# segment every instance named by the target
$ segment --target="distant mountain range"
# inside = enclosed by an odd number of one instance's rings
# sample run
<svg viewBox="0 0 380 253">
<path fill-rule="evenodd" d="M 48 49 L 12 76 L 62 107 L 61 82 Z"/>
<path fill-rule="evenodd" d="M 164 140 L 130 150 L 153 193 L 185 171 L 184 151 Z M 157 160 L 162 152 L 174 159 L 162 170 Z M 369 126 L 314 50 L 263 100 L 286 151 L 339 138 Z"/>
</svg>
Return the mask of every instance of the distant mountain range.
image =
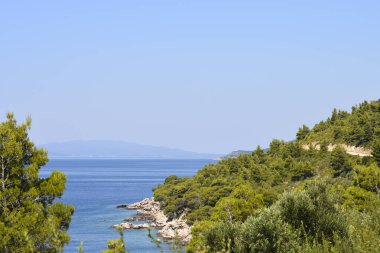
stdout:
<svg viewBox="0 0 380 253">
<path fill-rule="evenodd" d="M 141 159 L 216 159 L 222 156 L 221 154 L 217 154 L 199 153 L 172 148 L 138 144 L 129 142 L 119 141 L 98 140 L 94 141 L 73 141 L 57 143 L 51 143 L 40 146 L 47 150 L 50 158 L 118 158 Z"/>
</svg>

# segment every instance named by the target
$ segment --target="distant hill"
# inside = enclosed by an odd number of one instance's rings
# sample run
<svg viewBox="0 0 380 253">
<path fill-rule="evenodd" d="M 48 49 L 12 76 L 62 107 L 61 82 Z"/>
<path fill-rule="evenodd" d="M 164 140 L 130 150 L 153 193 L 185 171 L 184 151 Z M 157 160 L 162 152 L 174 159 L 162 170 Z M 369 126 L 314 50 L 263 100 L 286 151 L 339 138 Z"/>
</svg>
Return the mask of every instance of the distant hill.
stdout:
<svg viewBox="0 0 380 253">
<path fill-rule="evenodd" d="M 73 141 L 57 143 L 50 143 L 41 146 L 49 152 L 49 157 L 54 158 L 118 158 L 141 159 L 214 159 L 220 157 L 220 154 L 209 154 L 192 152 L 179 149 L 155 146 L 138 144 L 129 142 L 119 141 L 98 140 L 94 141 Z"/>
<path fill-rule="evenodd" d="M 236 150 L 238 151 L 233 151 L 230 153 L 222 157 L 221 158 L 221 159 L 236 158 L 240 156 L 241 155 L 248 154 L 252 154 L 253 151 L 241 150 Z M 268 148 L 262 150 L 265 152 L 266 152 L 270 149 Z"/>
<path fill-rule="evenodd" d="M 246 154 L 252 154 L 252 151 L 238 150 L 236 151 L 234 151 L 222 157 L 222 159 L 235 158 L 241 155 Z"/>
</svg>

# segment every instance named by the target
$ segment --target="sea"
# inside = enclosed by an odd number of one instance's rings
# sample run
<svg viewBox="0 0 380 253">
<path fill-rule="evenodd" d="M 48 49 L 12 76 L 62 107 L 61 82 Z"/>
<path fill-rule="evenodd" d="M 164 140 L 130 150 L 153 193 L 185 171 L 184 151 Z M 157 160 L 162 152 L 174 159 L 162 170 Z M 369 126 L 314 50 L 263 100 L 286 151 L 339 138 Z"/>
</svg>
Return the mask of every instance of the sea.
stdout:
<svg viewBox="0 0 380 253">
<path fill-rule="evenodd" d="M 73 253 L 78 252 L 78 246 L 82 240 L 84 244 L 85 253 L 100 252 L 106 248 L 107 240 L 114 239 L 119 237 L 118 231 L 110 226 L 120 223 L 126 218 L 133 216 L 136 211 L 116 208 L 118 204 L 130 204 L 152 196 L 152 189 L 164 181 L 167 176 L 175 174 L 180 177 L 192 176 L 205 165 L 215 163 L 215 161 L 199 159 L 195 160 L 143 159 L 52 159 L 40 171 L 40 177 L 46 177 L 54 170 L 60 170 L 67 175 L 66 189 L 62 197 L 57 200 L 75 206 L 75 211 L 68 232 L 71 237 L 71 241 L 65 248 L 64 253 Z M 124 236 L 128 252 L 134 253 L 147 252 L 153 253 L 161 251 L 151 241 L 146 230 L 124 230 Z M 165 252 L 170 252 L 171 245 L 162 243 Z M 155 235 L 157 231 L 153 230 L 151 234 Z"/>
</svg>

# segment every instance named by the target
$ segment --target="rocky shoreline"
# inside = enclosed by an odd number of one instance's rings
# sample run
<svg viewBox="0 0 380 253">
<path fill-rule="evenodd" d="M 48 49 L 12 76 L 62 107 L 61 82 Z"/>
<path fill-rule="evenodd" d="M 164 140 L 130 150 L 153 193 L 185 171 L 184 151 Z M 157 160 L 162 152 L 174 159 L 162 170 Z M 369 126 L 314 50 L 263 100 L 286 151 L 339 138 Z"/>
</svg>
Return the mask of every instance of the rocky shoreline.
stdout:
<svg viewBox="0 0 380 253">
<path fill-rule="evenodd" d="M 191 233 L 190 235 L 191 228 L 186 222 L 185 215 L 181 215 L 178 219 L 174 219 L 169 221 L 167 216 L 166 216 L 161 208 L 160 203 L 154 200 L 153 196 L 152 198 L 146 198 L 142 201 L 127 205 L 128 204 L 119 205 L 116 207 L 121 208 L 125 208 L 129 210 L 137 210 L 135 215 L 129 218 L 125 219 L 122 223 L 112 226 L 116 228 L 129 229 L 143 229 L 154 228 L 158 229 L 157 235 L 165 240 L 170 240 L 177 239 L 185 244 L 189 242 L 191 238 Z M 137 221 L 144 221 L 144 223 L 131 223 Z"/>
</svg>

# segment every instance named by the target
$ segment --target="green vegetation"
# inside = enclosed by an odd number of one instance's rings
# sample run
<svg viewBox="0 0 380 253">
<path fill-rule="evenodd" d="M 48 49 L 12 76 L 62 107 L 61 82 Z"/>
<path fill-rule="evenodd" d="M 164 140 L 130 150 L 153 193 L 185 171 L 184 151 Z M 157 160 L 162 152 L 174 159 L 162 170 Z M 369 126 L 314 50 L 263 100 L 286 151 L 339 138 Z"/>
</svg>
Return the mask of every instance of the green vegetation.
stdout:
<svg viewBox="0 0 380 253">
<path fill-rule="evenodd" d="M 191 242 L 187 247 L 187 252 L 379 252 L 380 230 L 379 194 L 380 172 L 379 164 L 380 160 L 380 101 L 366 102 L 352 109 L 352 113 L 334 110 L 331 117 L 310 129 L 306 125 L 299 129 L 296 142 L 273 140 L 265 153 L 259 146 L 254 152 L 206 166 L 193 177 L 179 178 L 173 175 L 167 178 L 164 183 L 154 188 L 154 196 L 162 205 L 166 214 L 173 219 L 185 212 L 189 224 L 193 225 Z M 371 148 L 373 157 L 350 156 L 339 144 L 330 153 L 327 145 L 340 143 Z M 302 147 L 312 143 L 320 143 L 318 151 L 312 144 L 308 150 Z"/>
<path fill-rule="evenodd" d="M 380 167 L 380 142 L 379 140 L 375 142 L 372 149 L 372 154 L 378 166 Z"/>
<path fill-rule="evenodd" d="M 70 239 L 66 232 L 69 226 L 74 209 L 73 207 L 54 200 L 62 195 L 65 188 L 66 175 L 58 171 L 52 172 L 50 176 L 43 179 L 39 177 L 39 171 L 41 167 L 45 165 L 48 160 L 46 151 L 36 148 L 27 135 L 31 125 L 31 120 L 27 119 L 25 123 L 18 125 L 12 114 L 8 113 L 6 121 L 0 124 L 0 161 L 1 165 L 0 178 L 1 183 L 0 194 L 0 252 L 8 253 L 49 252 L 62 252 L 64 245 L 68 243 Z"/>
<path fill-rule="evenodd" d="M 282 141 L 274 140 L 265 154 L 259 146 L 251 155 L 242 155 L 237 158 L 223 160 L 216 164 L 207 165 L 192 178 L 179 178 L 175 176 L 171 176 L 166 179 L 163 185 L 159 185 L 154 191 L 154 196 L 162 205 L 168 216 L 174 218 L 186 211 L 188 222 L 192 224 L 197 221 L 207 220 L 244 221 L 252 212 L 262 207 L 271 205 L 285 189 L 288 189 L 290 185 L 314 176 L 319 171 L 329 169 L 330 159 L 330 154 L 303 150 L 298 143 L 286 143 Z"/>
<path fill-rule="evenodd" d="M 107 243 L 107 249 L 102 251 L 102 253 L 127 253 L 127 251 L 125 245 L 123 231 L 124 230 L 120 229 L 119 230 L 120 237 L 117 239 L 109 240 Z"/>
<path fill-rule="evenodd" d="M 192 225 L 192 239 L 187 248 L 187 252 L 308 252 L 312 253 L 337 252 L 379 252 L 380 238 L 380 100 L 353 107 L 351 113 L 334 110 L 330 118 L 317 124 L 311 129 L 306 126 L 300 128 L 293 143 L 274 139 L 266 151 L 258 147 L 250 154 L 245 154 L 208 165 L 191 178 L 172 175 L 154 189 L 154 196 L 161 204 L 169 218 L 173 219 L 185 213 L 188 223 Z M 39 169 L 47 163 L 47 155 L 44 150 L 36 148 L 29 139 L 30 119 L 18 126 L 12 114 L 7 114 L 7 121 L 0 124 L 0 159 L 1 165 L 0 206 L 0 252 L 62 252 L 64 245 L 70 241 L 67 232 L 74 208 L 56 201 L 64 192 L 66 176 L 55 170 L 49 177 L 42 179 L 38 176 Z M 372 156 L 363 157 L 348 155 L 344 148 L 338 145 L 330 152 L 328 144 L 347 144 L 372 149 Z M 127 253 L 122 232 L 119 239 L 109 241 L 104 252 Z M 85 252 L 82 243 L 77 250 Z M 172 247 L 176 253 L 180 250 L 176 247 Z M 155 239 L 150 234 L 153 244 Z M 321 145 L 316 148 L 313 143 Z"/>
<path fill-rule="evenodd" d="M 310 131 L 306 126 L 300 128 L 297 134 L 297 140 L 301 141 L 304 143 L 310 143 L 314 141 L 321 143 L 323 142 L 332 143 L 337 143 L 370 148 L 374 147 L 380 140 L 380 124 L 379 120 L 380 106 L 380 100 L 369 102 L 366 101 L 358 106 L 354 106 L 351 113 L 334 109 L 332 115 L 326 121 L 322 121 L 314 126 Z"/>
</svg>

